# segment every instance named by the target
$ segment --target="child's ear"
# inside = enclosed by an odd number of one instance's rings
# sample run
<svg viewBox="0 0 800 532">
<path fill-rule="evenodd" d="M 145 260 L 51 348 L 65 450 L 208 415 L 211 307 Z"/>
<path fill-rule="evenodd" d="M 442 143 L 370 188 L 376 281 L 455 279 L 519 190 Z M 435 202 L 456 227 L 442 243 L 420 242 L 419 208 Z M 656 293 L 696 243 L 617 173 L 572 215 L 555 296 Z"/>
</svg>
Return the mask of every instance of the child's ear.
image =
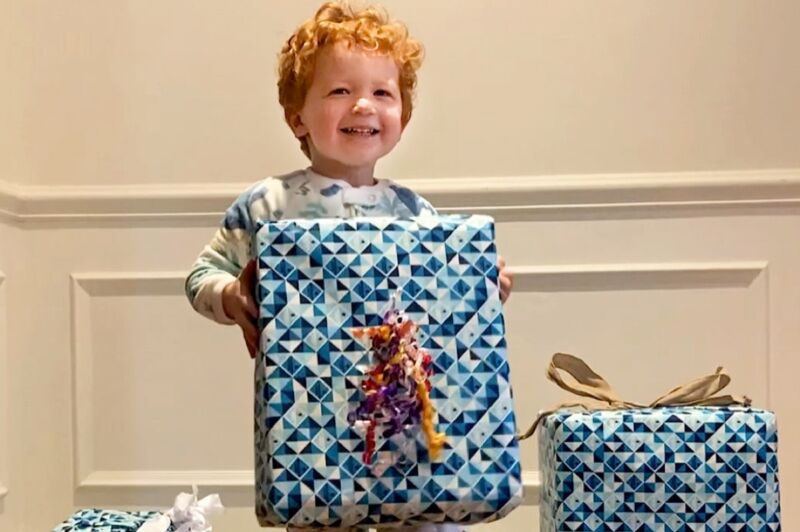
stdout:
<svg viewBox="0 0 800 532">
<path fill-rule="evenodd" d="M 286 113 L 286 119 L 296 138 L 302 138 L 308 134 L 308 130 L 303 121 L 300 113 Z"/>
</svg>

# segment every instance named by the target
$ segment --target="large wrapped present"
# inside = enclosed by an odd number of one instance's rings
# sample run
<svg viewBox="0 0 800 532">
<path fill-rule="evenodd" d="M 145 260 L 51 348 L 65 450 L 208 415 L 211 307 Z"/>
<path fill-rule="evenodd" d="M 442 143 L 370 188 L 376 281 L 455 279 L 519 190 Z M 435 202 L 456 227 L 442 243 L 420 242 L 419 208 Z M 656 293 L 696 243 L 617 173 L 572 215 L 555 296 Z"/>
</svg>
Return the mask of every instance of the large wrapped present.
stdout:
<svg viewBox="0 0 800 532">
<path fill-rule="evenodd" d="M 618 399 L 605 381 L 577 360 L 557 354 L 551 369 L 578 370 L 578 382 L 574 387 L 559 378 L 560 384 L 574 392 L 606 402 L 608 410 L 578 411 L 562 408 L 541 417 L 539 447 L 542 486 L 540 516 L 541 530 L 630 531 L 739 530 L 770 531 L 780 530 L 776 424 L 773 412 L 751 408 L 748 400 L 712 395 L 727 384 L 727 377 L 721 369 L 715 374 L 678 388 L 646 407 Z M 698 406 L 704 403 L 711 405 L 728 404 L 732 406 Z"/>
<path fill-rule="evenodd" d="M 472 523 L 502 518 L 522 501 L 521 475 L 499 292 L 493 221 L 486 216 L 432 217 L 402 220 L 384 218 L 296 220 L 263 223 L 257 231 L 259 326 L 262 332 L 255 373 L 256 513 L 261 525 L 288 525 L 296 527 L 338 527 L 430 522 Z"/>
</svg>

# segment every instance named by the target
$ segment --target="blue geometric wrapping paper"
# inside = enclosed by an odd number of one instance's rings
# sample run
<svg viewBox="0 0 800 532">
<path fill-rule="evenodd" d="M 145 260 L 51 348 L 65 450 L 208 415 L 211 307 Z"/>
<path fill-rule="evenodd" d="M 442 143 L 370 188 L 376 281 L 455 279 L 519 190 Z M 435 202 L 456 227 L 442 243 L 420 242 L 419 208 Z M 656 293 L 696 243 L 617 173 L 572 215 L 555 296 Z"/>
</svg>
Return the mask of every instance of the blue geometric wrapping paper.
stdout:
<svg viewBox="0 0 800 532">
<path fill-rule="evenodd" d="M 520 503 L 523 490 L 497 275 L 493 220 L 484 216 L 401 219 L 384 218 L 296 220 L 263 223 L 257 233 L 259 325 L 262 332 L 255 373 L 256 513 L 261 525 L 289 525 L 299 527 L 393 525 L 402 523 L 490 521 L 504 516 Z M 387 468 L 378 474 L 361 461 L 366 437 L 349 423 L 346 416 L 364 397 L 359 385 L 373 362 L 366 346 L 351 335 L 352 328 L 378 325 L 399 288 L 397 307 L 420 327 L 417 337 L 421 347 L 429 351 L 433 360 L 430 397 L 434 407 L 436 430 L 445 433 L 448 440 L 438 460 L 430 461 L 424 436 L 416 429 L 406 443 L 378 437 L 375 456 Z"/>
<path fill-rule="evenodd" d="M 161 512 L 153 511 L 144 511 L 126 512 L 113 510 L 93 509 L 84 509 L 75 513 L 66 521 L 54 528 L 52 532 L 135 532 L 147 521 L 151 518 L 157 516 Z M 169 530 L 175 530 L 171 526 Z"/>
<path fill-rule="evenodd" d="M 539 430 L 539 450 L 542 485 L 540 514 L 541 530 L 622 531 L 682 531 L 693 530 L 716 531 L 780 531 L 776 424 L 773 412 L 742 407 L 669 407 L 656 409 L 608 410 L 589 412 L 559 411 L 545 418 Z"/>
</svg>

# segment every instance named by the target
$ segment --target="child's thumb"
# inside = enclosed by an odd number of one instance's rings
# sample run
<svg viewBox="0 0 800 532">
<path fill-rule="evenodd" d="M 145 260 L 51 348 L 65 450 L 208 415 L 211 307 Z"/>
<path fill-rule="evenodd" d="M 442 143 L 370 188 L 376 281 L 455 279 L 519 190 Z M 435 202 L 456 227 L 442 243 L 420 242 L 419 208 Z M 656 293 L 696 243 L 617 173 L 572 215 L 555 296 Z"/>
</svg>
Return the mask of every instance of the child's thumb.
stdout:
<svg viewBox="0 0 800 532">
<path fill-rule="evenodd" d="M 256 270 L 256 264 L 255 259 L 251 259 L 242 270 L 239 275 L 241 282 L 251 287 L 254 283 Z"/>
</svg>

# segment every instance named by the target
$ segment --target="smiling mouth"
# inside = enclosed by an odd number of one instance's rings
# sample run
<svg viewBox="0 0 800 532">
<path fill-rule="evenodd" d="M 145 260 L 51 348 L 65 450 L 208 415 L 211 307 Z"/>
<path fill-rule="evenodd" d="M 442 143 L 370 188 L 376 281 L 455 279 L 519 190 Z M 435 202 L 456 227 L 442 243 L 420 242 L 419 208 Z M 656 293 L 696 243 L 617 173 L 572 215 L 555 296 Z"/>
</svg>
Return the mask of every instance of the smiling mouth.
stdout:
<svg viewBox="0 0 800 532">
<path fill-rule="evenodd" d="M 351 135 L 368 137 L 376 135 L 379 133 L 379 130 L 374 128 L 349 127 L 347 128 L 341 128 L 340 131 L 346 134 Z"/>
</svg>

